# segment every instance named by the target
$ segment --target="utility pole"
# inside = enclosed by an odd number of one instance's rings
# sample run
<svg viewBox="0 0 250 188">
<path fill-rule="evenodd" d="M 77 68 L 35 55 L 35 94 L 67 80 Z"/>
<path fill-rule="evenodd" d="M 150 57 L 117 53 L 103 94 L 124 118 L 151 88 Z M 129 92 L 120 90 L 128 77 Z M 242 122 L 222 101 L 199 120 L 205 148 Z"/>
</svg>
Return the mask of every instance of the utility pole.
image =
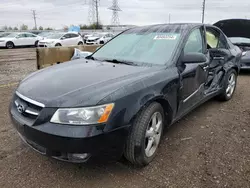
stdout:
<svg viewBox="0 0 250 188">
<path fill-rule="evenodd" d="M 98 4 L 98 0 L 95 0 L 95 4 L 96 14 L 96 27 L 98 30 L 99 22 L 99 17 Z"/>
<path fill-rule="evenodd" d="M 205 12 L 206 0 L 203 0 L 202 11 L 202 23 L 204 23 Z"/>
<path fill-rule="evenodd" d="M 35 29 L 37 30 L 36 16 L 36 10 L 32 10 L 32 13 L 35 25 Z"/>
</svg>

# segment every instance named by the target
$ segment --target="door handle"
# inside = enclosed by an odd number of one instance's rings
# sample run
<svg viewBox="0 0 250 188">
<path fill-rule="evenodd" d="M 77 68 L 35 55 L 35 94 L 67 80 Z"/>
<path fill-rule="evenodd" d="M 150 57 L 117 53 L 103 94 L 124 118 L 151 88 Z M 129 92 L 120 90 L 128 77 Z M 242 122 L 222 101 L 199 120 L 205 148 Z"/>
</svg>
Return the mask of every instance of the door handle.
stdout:
<svg viewBox="0 0 250 188">
<path fill-rule="evenodd" d="M 207 66 L 204 66 L 203 69 L 205 71 L 209 68 L 208 64 Z"/>
<path fill-rule="evenodd" d="M 222 57 L 213 57 L 213 60 L 224 60 L 226 58 Z"/>
</svg>

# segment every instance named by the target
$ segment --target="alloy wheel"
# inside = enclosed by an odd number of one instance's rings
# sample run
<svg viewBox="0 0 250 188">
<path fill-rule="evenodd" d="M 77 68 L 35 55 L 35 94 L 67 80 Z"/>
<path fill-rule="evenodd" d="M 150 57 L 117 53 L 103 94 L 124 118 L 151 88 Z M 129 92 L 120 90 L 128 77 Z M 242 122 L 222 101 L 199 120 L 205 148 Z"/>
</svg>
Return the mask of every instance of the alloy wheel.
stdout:
<svg viewBox="0 0 250 188">
<path fill-rule="evenodd" d="M 155 112 L 151 117 L 151 119 L 148 125 L 148 127 L 146 131 L 145 138 L 145 153 L 147 157 L 149 157 L 153 156 L 156 150 L 157 149 L 160 142 L 161 137 L 163 128 L 163 118 L 160 112 Z"/>
<path fill-rule="evenodd" d="M 228 87 L 227 85 L 226 93 L 227 97 L 231 97 L 231 96 L 233 93 L 235 89 L 236 83 L 236 76 L 233 72 L 228 78 Z"/>
</svg>

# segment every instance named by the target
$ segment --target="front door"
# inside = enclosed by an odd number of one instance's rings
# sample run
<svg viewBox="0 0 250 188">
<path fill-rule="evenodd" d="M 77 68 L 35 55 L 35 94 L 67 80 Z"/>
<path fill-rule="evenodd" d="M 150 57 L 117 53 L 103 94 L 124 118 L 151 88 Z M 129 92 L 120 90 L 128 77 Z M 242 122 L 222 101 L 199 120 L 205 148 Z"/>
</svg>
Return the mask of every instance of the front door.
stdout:
<svg viewBox="0 0 250 188">
<path fill-rule="evenodd" d="M 201 63 L 194 63 L 182 64 L 180 67 L 181 86 L 179 96 L 179 106 L 178 115 L 181 115 L 188 111 L 203 99 L 204 90 L 206 81 L 207 81 L 208 75 L 207 69 L 209 68 L 209 57 L 207 57 L 207 62 Z M 184 56 L 187 53 L 202 53 L 207 56 L 206 51 L 205 44 L 204 29 L 203 27 L 195 29 L 191 32 L 189 36 L 183 51 Z"/>
<path fill-rule="evenodd" d="M 22 33 L 20 34 L 16 37 L 15 42 L 14 42 L 16 46 L 23 46 L 28 45 L 28 41 L 25 33 Z"/>
</svg>

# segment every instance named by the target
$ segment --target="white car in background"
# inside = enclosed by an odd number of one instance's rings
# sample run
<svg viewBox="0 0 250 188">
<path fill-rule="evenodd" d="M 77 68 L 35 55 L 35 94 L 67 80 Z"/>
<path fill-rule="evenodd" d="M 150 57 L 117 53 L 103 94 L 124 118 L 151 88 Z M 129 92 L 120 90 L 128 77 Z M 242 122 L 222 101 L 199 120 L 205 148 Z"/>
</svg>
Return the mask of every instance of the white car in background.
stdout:
<svg viewBox="0 0 250 188">
<path fill-rule="evenodd" d="M 38 45 L 38 41 L 42 39 L 42 37 L 36 35 L 31 33 L 25 32 L 14 32 L 4 37 L 0 38 L 0 47 L 5 47 L 9 49 L 11 49 L 17 46 L 36 46 Z"/>
<path fill-rule="evenodd" d="M 47 47 L 64 46 L 82 45 L 83 45 L 83 40 L 81 36 L 77 33 L 73 32 L 69 32 L 65 33 L 61 32 L 57 32 L 53 33 L 49 34 L 51 35 L 46 36 L 46 38 L 42 40 L 39 41 L 38 46 L 41 47 Z"/>
<path fill-rule="evenodd" d="M 86 44 L 91 45 L 93 45 L 104 44 L 110 40 L 114 37 L 114 35 L 110 33 L 98 33 L 96 34 L 95 34 L 89 37 L 88 38 L 86 42 Z"/>
</svg>

